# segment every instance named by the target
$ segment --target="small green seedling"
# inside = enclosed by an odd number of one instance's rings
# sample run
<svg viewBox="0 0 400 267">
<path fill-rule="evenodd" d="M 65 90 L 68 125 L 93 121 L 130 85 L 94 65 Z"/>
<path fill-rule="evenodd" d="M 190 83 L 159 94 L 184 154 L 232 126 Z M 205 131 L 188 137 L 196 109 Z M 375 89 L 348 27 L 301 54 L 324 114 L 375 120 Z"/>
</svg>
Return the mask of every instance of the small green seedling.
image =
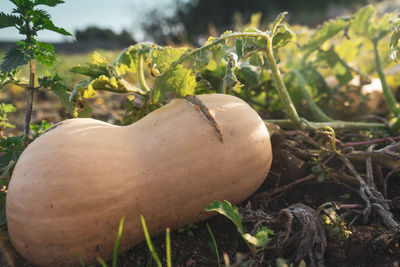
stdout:
<svg viewBox="0 0 400 267">
<path fill-rule="evenodd" d="M 321 218 L 322 222 L 326 228 L 328 232 L 329 235 L 334 238 L 338 237 L 340 239 L 347 239 L 352 233 L 352 232 L 348 230 L 346 223 L 342 217 L 335 212 L 340 209 L 336 203 L 332 202 L 328 202 L 323 204 L 319 207 L 317 211 Z"/>
<path fill-rule="evenodd" d="M 254 235 L 249 234 L 244 232 L 242 221 L 242 217 L 239 213 L 237 207 L 231 205 L 231 203 L 225 200 L 223 202 L 217 201 L 212 201 L 210 205 L 205 208 L 206 212 L 211 212 L 215 211 L 225 216 L 233 222 L 236 226 L 238 231 L 249 248 L 254 259 L 258 251 L 266 248 L 269 240 L 268 236 L 274 233 L 272 230 L 265 226 L 261 227 L 256 230 Z"/>
<path fill-rule="evenodd" d="M 146 242 L 151 253 L 153 259 L 158 267 L 161 267 L 162 265 L 158 255 L 151 240 L 147 227 L 144 217 L 141 214 L 141 221 L 143 229 L 143 231 L 145 235 Z M 167 267 L 171 267 L 172 265 L 171 246 L 170 234 L 170 230 L 168 227 L 166 230 L 166 253 Z"/>
<path fill-rule="evenodd" d="M 113 254 L 113 256 L 112 267 L 117 267 L 118 253 L 119 246 L 121 237 L 122 235 L 123 227 L 125 219 L 126 218 L 122 217 L 119 224 L 118 232 L 114 247 Z M 107 265 L 103 259 L 99 256 L 95 257 L 102 267 L 107 267 Z M 80 253 L 78 253 L 78 257 L 82 267 L 85 267 L 85 264 L 82 258 Z"/>
<path fill-rule="evenodd" d="M 220 261 L 219 253 L 217 244 L 214 236 L 208 223 L 206 225 L 211 237 L 211 241 L 209 243 L 210 248 L 216 253 L 217 260 L 218 266 L 219 267 L 221 266 Z"/>
</svg>

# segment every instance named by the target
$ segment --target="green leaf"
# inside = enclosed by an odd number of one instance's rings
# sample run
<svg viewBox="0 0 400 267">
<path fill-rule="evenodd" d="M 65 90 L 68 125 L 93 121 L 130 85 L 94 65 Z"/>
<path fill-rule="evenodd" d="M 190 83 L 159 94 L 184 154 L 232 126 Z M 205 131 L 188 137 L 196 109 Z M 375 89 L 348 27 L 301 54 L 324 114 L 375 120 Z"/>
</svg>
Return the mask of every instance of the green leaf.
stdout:
<svg viewBox="0 0 400 267">
<path fill-rule="evenodd" d="M 322 46 L 323 43 L 333 37 L 348 26 L 349 25 L 349 21 L 344 19 L 338 19 L 336 20 L 330 20 L 324 23 L 314 34 L 308 43 L 304 45 L 304 49 L 308 52 L 311 52 L 317 49 Z"/>
<path fill-rule="evenodd" d="M 332 94 L 332 91 L 328 85 L 327 84 L 324 77 L 315 67 L 311 65 L 307 65 L 307 66 L 300 70 L 300 72 L 306 81 L 306 83 L 310 88 L 310 92 L 313 96 L 314 97 L 328 96 L 329 98 Z"/>
<path fill-rule="evenodd" d="M 62 0 L 35 0 L 34 3 L 35 6 L 40 5 L 44 5 L 52 7 L 56 6 L 56 5 L 64 3 L 64 1 Z"/>
<path fill-rule="evenodd" d="M 46 77 L 38 79 L 39 85 L 45 88 L 50 88 L 50 90 L 58 96 L 65 111 L 73 117 L 90 117 L 92 113 L 92 109 L 86 99 L 82 97 L 90 81 L 84 81 L 79 83 L 75 87 L 74 91 L 72 92 L 63 84 L 61 83 L 62 79 L 56 72 L 53 77 Z"/>
<path fill-rule="evenodd" d="M 85 92 L 84 97 L 87 98 L 93 97 L 96 93 L 94 92 L 100 90 L 107 91 L 117 93 L 127 93 L 131 91 L 126 85 L 128 84 L 122 79 L 118 79 L 115 77 L 108 77 L 104 75 L 102 75 L 92 81 L 88 86 L 86 91 Z"/>
<path fill-rule="evenodd" d="M 75 102 L 70 101 L 70 97 L 71 95 L 68 88 L 60 82 L 62 81 L 62 80 L 60 76 L 56 73 L 51 77 L 49 77 L 39 78 L 38 81 L 40 86 L 46 88 L 50 88 L 51 91 L 57 95 L 60 100 L 62 105 L 66 112 L 72 116 L 74 116 L 75 104 Z"/>
<path fill-rule="evenodd" d="M 16 6 L 23 10 L 32 9 L 33 7 L 33 2 L 30 0 L 10 0 L 10 2 L 14 3 Z"/>
<path fill-rule="evenodd" d="M 52 21 L 48 18 L 44 17 L 46 18 L 43 18 L 43 23 L 42 25 L 44 29 L 49 30 L 63 35 L 70 36 L 74 36 L 69 32 L 64 29 L 65 28 L 56 27 Z"/>
<path fill-rule="evenodd" d="M 247 38 L 242 38 L 243 40 L 243 55 L 247 54 L 246 50 L 253 50 L 259 48 L 263 49 L 264 48 L 266 47 L 267 43 L 267 42 L 266 38 L 258 37 L 245 37 Z M 243 32 L 258 33 L 260 33 L 265 34 L 259 30 L 254 28 L 249 28 L 251 29 L 247 29 Z"/>
<path fill-rule="evenodd" d="M 15 166 L 21 154 L 24 149 L 23 140 L 24 136 L 16 136 L 14 137 L 6 137 L 2 139 L 0 139 L 0 154 L 2 155 L 0 158 L 0 170 L 4 169 L 5 167 L 9 166 L 10 162 L 13 161 Z"/>
<path fill-rule="evenodd" d="M 149 54 L 152 49 L 157 49 L 158 46 L 152 43 L 148 42 L 144 42 L 133 45 L 132 45 L 127 48 L 121 52 L 114 62 L 113 65 L 117 70 L 120 74 L 124 75 L 128 72 L 136 73 L 137 71 L 138 56 L 139 54 L 144 55 L 144 59 L 147 60 L 147 54 Z"/>
<path fill-rule="evenodd" d="M 221 52 L 222 48 L 223 47 L 219 44 L 216 45 L 209 48 L 210 49 L 199 50 L 195 53 L 185 58 L 184 62 L 184 66 L 191 69 L 195 72 L 197 71 L 200 72 L 204 70 L 209 63 L 210 61 L 209 56 L 210 54 L 214 54 L 215 56 Z M 187 50 L 186 53 L 189 53 L 189 50 Z"/>
<path fill-rule="evenodd" d="M 352 20 L 351 23 L 351 28 L 356 34 L 361 35 L 367 37 L 371 39 L 375 38 L 376 27 L 374 21 L 370 21 L 375 17 L 376 12 L 375 8 L 371 5 L 368 5 L 360 10 L 354 15 Z"/>
<path fill-rule="evenodd" d="M 106 66 L 104 65 L 100 65 L 88 63 L 87 66 L 76 65 L 69 70 L 74 73 L 85 75 L 91 78 L 95 78 L 101 75 L 104 75 L 109 76 L 109 74 Z"/>
<path fill-rule="evenodd" d="M 75 103 L 71 102 L 70 99 L 70 93 L 68 92 L 66 87 L 61 84 L 57 83 L 50 87 L 51 91 L 56 94 L 59 98 L 63 107 L 67 113 L 71 115 L 72 116 L 74 116 L 75 107 Z"/>
<path fill-rule="evenodd" d="M 390 43 L 391 52 L 391 56 L 392 60 L 397 61 L 400 57 L 400 47 L 399 43 L 400 37 L 400 25 L 397 25 L 393 27 L 392 32 L 393 30 Z"/>
<path fill-rule="evenodd" d="M 13 125 L 8 122 L 8 118 L 7 114 L 13 112 L 15 112 L 16 109 L 15 108 L 12 104 L 0 103 L 0 131 L 5 129 L 8 128 L 15 128 L 15 125 Z"/>
<path fill-rule="evenodd" d="M 385 14 L 381 19 L 380 17 L 379 23 L 377 27 L 377 35 L 376 37 L 378 40 L 382 38 L 387 34 L 391 32 L 393 25 L 392 18 L 393 20 L 393 15 L 391 14 Z"/>
<path fill-rule="evenodd" d="M 13 112 L 16 110 L 14 106 L 12 104 L 0 103 L 0 115 L 3 114 L 5 114 Z"/>
<path fill-rule="evenodd" d="M 2 12 L 0 12 L 0 29 L 2 28 L 11 27 L 17 25 L 21 22 L 21 20 L 18 16 L 6 14 Z"/>
<path fill-rule="evenodd" d="M 30 124 L 30 127 L 33 132 L 32 137 L 34 139 L 41 135 L 42 134 L 47 130 L 52 127 L 52 124 L 51 124 L 44 120 L 43 121 L 42 119 L 41 124 Z"/>
<path fill-rule="evenodd" d="M 242 223 L 242 217 L 239 213 L 237 207 L 231 205 L 231 203 L 225 200 L 223 202 L 219 201 L 212 201 L 210 205 L 205 208 L 205 211 L 210 212 L 214 211 L 219 213 L 225 216 L 229 219 L 236 225 L 238 232 L 242 235 L 244 235 L 244 231 Z"/>
<path fill-rule="evenodd" d="M 271 34 L 272 36 L 275 35 L 277 29 L 279 25 L 288 13 L 288 12 L 285 11 L 285 12 L 280 13 L 277 17 L 272 24 L 272 30 Z"/>
<path fill-rule="evenodd" d="M 137 71 L 137 57 L 136 53 L 131 52 L 134 48 L 135 47 L 131 46 L 122 51 L 115 60 L 113 64 L 113 65 L 118 71 L 120 74 L 124 75 L 129 72 L 134 73 L 138 72 Z"/>
<path fill-rule="evenodd" d="M 54 65 L 56 62 L 56 56 L 54 52 L 54 48 L 52 44 L 41 42 L 36 42 L 35 47 L 34 45 L 35 53 L 35 59 L 41 63 L 49 67 L 50 66 Z"/>
<path fill-rule="evenodd" d="M 241 64 L 240 71 L 242 73 L 243 79 L 243 83 L 250 88 L 258 86 L 260 82 L 261 68 L 253 65 L 247 64 Z"/>
<path fill-rule="evenodd" d="M 333 47 L 326 51 L 322 50 L 318 50 L 318 57 L 320 61 L 323 61 L 327 63 L 329 67 L 333 70 L 336 77 L 342 86 L 348 83 L 353 78 L 351 72 L 351 70 L 347 64 L 342 60 L 340 58 L 336 52 L 335 51 Z"/>
<path fill-rule="evenodd" d="M 259 248 L 266 248 L 267 245 L 269 241 L 269 235 L 273 234 L 273 231 L 267 227 L 265 226 L 262 227 L 257 229 L 254 236 L 247 233 L 243 235 L 243 238 L 248 242 L 253 245 Z"/>
<path fill-rule="evenodd" d="M 290 42 L 295 40 L 295 34 L 288 28 L 284 25 L 279 25 L 276 30 L 274 35 L 273 38 L 272 45 L 273 43 L 273 48 L 279 48 L 284 46 Z"/>
<path fill-rule="evenodd" d="M 152 50 L 151 55 L 152 64 L 158 69 L 160 73 L 163 73 L 168 70 L 172 63 L 178 60 L 188 49 L 186 48 L 175 48 L 168 46 L 161 48 Z"/>
<path fill-rule="evenodd" d="M 241 58 L 243 53 L 243 40 L 239 38 L 235 39 L 235 44 L 234 42 L 235 48 L 235 52 L 238 56 L 238 58 Z"/>
<path fill-rule="evenodd" d="M 164 100 L 164 97 L 167 92 L 172 93 L 174 97 L 184 97 L 187 95 L 193 95 L 196 85 L 196 81 L 195 76 L 190 69 L 186 68 L 181 65 L 177 65 L 167 71 L 161 75 L 156 77 L 153 84 L 153 88 L 151 92 L 151 99 L 152 103 L 156 103 Z"/>
<path fill-rule="evenodd" d="M 71 68 L 70 71 L 74 73 L 85 75 L 93 79 L 94 79 L 102 75 L 104 75 L 108 77 L 110 77 L 108 66 L 106 59 L 102 56 L 96 52 L 92 54 L 92 56 L 91 63 L 87 63 L 86 66 L 84 66 L 78 65 Z"/>
<path fill-rule="evenodd" d="M 12 72 L 12 71 L 17 69 L 24 65 L 25 65 L 29 62 L 30 58 L 21 48 L 21 47 L 17 45 L 9 49 L 6 54 L 1 63 L 0 68 L 2 72 Z"/>
</svg>

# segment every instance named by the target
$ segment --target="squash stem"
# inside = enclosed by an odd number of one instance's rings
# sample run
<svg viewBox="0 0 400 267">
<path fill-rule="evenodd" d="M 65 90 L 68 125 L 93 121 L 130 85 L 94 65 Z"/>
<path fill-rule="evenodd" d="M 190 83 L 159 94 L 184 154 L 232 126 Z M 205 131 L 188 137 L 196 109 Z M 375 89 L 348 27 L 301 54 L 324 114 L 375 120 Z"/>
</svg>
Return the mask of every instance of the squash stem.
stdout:
<svg viewBox="0 0 400 267">
<path fill-rule="evenodd" d="M 278 67 L 273 54 L 272 38 L 266 35 L 267 42 L 266 53 L 275 83 L 276 87 L 278 91 L 283 105 L 291 121 L 299 128 L 304 128 L 305 126 L 298 114 L 295 108 L 290 96 L 282 79 L 281 74 Z"/>
<path fill-rule="evenodd" d="M 400 112 L 397 102 L 388 84 L 384 73 L 379 54 L 378 47 L 378 40 L 374 40 L 373 43 L 374 54 L 375 58 L 375 62 L 378 75 L 382 85 L 383 93 L 388 104 L 391 110 L 394 114 L 395 116 L 399 116 Z"/>
<path fill-rule="evenodd" d="M 139 54 L 137 64 L 137 73 L 138 81 L 140 85 L 141 89 L 148 93 L 151 90 L 147 84 L 145 79 L 143 65 L 144 60 L 142 54 Z"/>
<path fill-rule="evenodd" d="M 334 121 L 324 122 L 308 122 L 304 127 L 308 130 L 314 130 L 318 128 L 329 126 L 335 130 L 347 129 L 358 130 L 369 130 L 378 128 L 379 129 L 387 129 L 388 127 L 386 124 L 380 123 L 356 122 L 352 122 L 335 120 Z M 297 129 L 297 125 L 290 119 L 284 119 L 280 120 L 264 120 L 265 123 L 273 123 L 278 125 L 283 128 L 288 129 Z"/>
</svg>

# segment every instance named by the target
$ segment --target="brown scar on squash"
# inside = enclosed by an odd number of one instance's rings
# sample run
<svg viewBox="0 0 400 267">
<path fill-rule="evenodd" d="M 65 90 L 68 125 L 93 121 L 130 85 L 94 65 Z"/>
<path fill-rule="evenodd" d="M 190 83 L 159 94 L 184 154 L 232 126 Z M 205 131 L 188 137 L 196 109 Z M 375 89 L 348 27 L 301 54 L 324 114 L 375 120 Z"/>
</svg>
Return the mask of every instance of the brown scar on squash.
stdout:
<svg viewBox="0 0 400 267">
<path fill-rule="evenodd" d="M 53 126 L 49 128 L 45 131 L 42 133 L 42 135 L 49 132 L 62 125 L 63 123 L 64 122 L 60 122 L 53 125 Z"/>
<path fill-rule="evenodd" d="M 221 142 L 223 143 L 223 135 L 221 129 L 216 120 L 214 116 L 208 108 L 207 105 L 202 102 L 201 99 L 194 95 L 187 95 L 184 99 L 189 103 L 204 116 L 207 121 L 211 124 L 216 131 L 218 137 Z"/>
</svg>

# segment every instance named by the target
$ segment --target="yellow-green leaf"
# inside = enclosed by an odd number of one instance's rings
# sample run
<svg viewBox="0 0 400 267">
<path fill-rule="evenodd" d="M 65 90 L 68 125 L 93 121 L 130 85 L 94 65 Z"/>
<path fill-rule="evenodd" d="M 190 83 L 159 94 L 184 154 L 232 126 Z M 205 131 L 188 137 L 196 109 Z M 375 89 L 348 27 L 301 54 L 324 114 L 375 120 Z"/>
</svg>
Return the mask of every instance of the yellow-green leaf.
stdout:
<svg viewBox="0 0 400 267">
<path fill-rule="evenodd" d="M 194 94 L 194 90 L 196 86 L 196 81 L 195 76 L 190 69 L 186 68 L 181 65 L 177 65 L 167 71 L 161 75 L 156 77 L 154 81 L 153 88 L 151 92 L 151 102 L 156 103 L 162 101 L 164 97 L 167 92 L 172 93 L 174 97 L 184 97 L 188 95 Z"/>
</svg>

